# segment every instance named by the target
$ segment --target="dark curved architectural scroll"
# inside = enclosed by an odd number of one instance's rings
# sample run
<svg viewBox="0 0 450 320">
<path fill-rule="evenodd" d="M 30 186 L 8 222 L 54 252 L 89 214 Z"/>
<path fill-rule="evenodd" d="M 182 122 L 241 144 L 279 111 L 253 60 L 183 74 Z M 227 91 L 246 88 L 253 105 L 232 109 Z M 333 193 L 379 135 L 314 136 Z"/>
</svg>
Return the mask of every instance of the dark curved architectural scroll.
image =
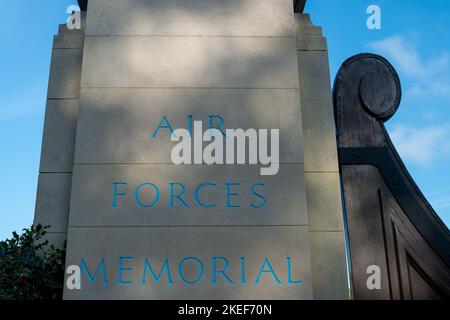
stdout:
<svg viewBox="0 0 450 320">
<path fill-rule="evenodd" d="M 333 91 L 339 157 L 349 243 L 354 299 L 450 299 L 450 233 L 423 195 L 409 174 L 390 139 L 384 124 L 398 109 L 401 98 L 401 88 L 398 75 L 389 62 L 381 56 L 370 54 L 360 54 L 349 59 L 343 63 L 336 78 Z M 368 267 L 373 265 L 379 266 L 381 273 L 381 289 L 367 287 Z"/>
</svg>

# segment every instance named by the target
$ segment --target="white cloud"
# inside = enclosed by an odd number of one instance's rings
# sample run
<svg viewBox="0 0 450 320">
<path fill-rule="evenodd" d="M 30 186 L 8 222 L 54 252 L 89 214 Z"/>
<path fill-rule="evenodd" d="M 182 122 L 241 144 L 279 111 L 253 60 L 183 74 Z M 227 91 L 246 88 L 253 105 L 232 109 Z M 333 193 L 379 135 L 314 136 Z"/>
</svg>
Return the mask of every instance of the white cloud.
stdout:
<svg viewBox="0 0 450 320">
<path fill-rule="evenodd" d="M 398 126 L 394 126 L 392 130 L 390 130 L 390 136 L 395 146 L 403 160 L 421 165 L 428 165 L 441 156 L 448 156 L 450 153 L 450 125 L 438 126 L 432 126 L 421 128 L 417 128 L 401 125 Z"/>
<path fill-rule="evenodd" d="M 429 80 L 425 83 L 415 83 L 405 91 L 405 95 L 412 98 L 417 97 L 428 95 L 437 96 L 450 96 L 450 81 L 443 79 L 435 79 L 433 80 Z"/>
<path fill-rule="evenodd" d="M 372 49 L 391 60 L 394 65 L 398 68 L 399 72 L 407 78 L 411 84 L 405 91 L 405 95 L 409 97 L 415 97 L 429 95 L 436 95 L 450 97 L 450 52 L 444 51 L 432 58 L 427 60 L 420 56 L 416 46 L 404 37 L 400 36 L 393 36 L 381 40 L 369 42 L 368 47 Z"/>
</svg>

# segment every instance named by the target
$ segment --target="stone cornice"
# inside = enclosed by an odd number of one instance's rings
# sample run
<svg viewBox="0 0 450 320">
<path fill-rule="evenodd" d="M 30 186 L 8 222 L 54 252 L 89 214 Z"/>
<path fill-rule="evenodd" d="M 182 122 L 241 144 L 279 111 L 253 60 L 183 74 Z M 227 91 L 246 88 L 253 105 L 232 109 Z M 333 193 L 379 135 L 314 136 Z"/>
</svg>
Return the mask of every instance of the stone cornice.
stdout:
<svg viewBox="0 0 450 320">
<path fill-rule="evenodd" d="M 306 0 L 294 0 L 294 11 L 297 13 L 302 13 L 304 9 L 306 2 Z M 86 11 L 87 10 L 88 0 L 78 0 L 79 5 L 82 11 Z"/>
</svg>

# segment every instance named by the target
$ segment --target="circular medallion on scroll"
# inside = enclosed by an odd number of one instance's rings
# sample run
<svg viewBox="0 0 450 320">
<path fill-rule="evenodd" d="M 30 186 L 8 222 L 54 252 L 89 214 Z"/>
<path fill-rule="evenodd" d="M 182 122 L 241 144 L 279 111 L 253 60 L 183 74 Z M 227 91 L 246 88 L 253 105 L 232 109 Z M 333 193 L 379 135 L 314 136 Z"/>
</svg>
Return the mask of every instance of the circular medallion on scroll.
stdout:
<svg viewBox="0 0 450 320">
<path fill-rule="evenodd" d="M 361 100 L 365 108 L 371 115 L 384 122 L 393 116 L 398 109 L 401 98 L 401 90 L 399 78 L 393 67 L 384 59 L 377 58 L 373 65 L 361 78 L 359 90 Z"/>
</svg>

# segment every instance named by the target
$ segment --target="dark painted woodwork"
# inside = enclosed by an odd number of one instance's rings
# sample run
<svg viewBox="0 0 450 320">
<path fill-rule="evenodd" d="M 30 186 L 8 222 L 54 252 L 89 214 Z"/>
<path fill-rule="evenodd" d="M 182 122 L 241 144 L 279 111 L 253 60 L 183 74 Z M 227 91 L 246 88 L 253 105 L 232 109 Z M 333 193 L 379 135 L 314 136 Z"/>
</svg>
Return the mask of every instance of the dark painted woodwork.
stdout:
<svg viewBox="0 0 450 320">
<path fill-rule="evenodd" d="M 79 8 L 80 6 L 81 11 L 85 11 L 87 10 L 88 0 L 78 0 Z"/>
<path fill-rule="evenodd" d="M 306 4 L 306 0 L 294 0 L 294 12 L 297 13 L 303 13 Z"/>
<path fill-rule="evenodd" d="M 333 95 L 337 134 L 339 160 L 344 199 L 344 204 L 350 254 L 352 286 L 355 299 L 450 299 L 450 233 L 421 192 L 409 174 L 386 131 L 384 123 L 394 115 L 400 104 L 401 96 L 401 87 L 398 75 L 389 62 L 381 56 L 370 54 L 360 54 L 345 61 L 338 72 L 333 89 Z M 366 283 L 368 276 L 367 267 L 371 265 L 378 265 L 381 269 L 381 289 L 368 290 Z"/>
</svg>

